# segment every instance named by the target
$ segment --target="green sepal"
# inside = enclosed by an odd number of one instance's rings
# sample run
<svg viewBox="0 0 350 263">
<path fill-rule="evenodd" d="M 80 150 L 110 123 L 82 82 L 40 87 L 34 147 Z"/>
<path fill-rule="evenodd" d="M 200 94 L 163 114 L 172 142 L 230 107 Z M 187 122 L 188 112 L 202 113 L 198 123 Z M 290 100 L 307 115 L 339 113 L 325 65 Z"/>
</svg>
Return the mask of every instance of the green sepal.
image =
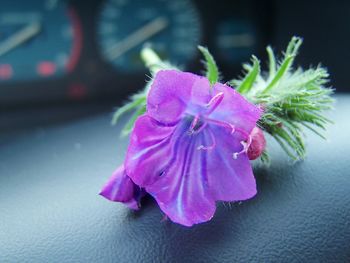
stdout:
<svg viewBox="0 0 350 263">
<path fill-rule="evenodd" d="M 266 49 L 267 53 L 268 53 L 269 65 L 269 79 L 271 80 L 275 74 L 276 72 L 276 61 L 274 53 L 271 47 L 272 46 L 268 46 Z"/>
<path fill-rule="evenodd" d="M 273 67 L 273 68 L 270 68 L 270 74 L 271 79 L 268 84 L 266 88 L 262 91 L 262 94 L 265 94 L 271 91 L 281 79 L 289 70 L 293 63 L 293 62 L 302 43 L 302 39 L 298 37 L 293 37 L 288 45 L 284 58 L 279 68 L 275 74 L 274 75 L 274 57 L 273 53 L 271 49 L 267 48 L 270 62 L 270 66 Z"/>
<path fill-rule="evenodd" d="M 145 105 L 141 105 L 134 113 L 130 118 L 123 128 L 121 132 L 121 136 L 123 137 L 128 135 L 133 129 L 135 122 L 139 116 L 140 116 L 146 112 L 146 107 Z"/>
<path fill-rule="evenodd" d="M 260 161 L 264 164 L 266 165 L 270 165 L 270 157 L 267 150 L 265 149 L 262 153 L 260 157 Z"/>
<path fill-rule="evenodd" d="M 276 57 L 271 47 L 267 46 L 268 62 L 269 60 L 267 72 L 262 72 L 257 75 L 253 84 L 249 89 L 243 89 L 241 86 L 252 71 L 255 63 L 242 65 L 246 71 L 247 69 L 246 78 L 230 81 L 238 87 L 237 91 L 240 91 L 248 100 L 257 105 L 262 105 L 264 109 L 263 115 L 259 121 L 259 125 L 265 132 L 270 134 L 280 145 L 290 158 L 295 161 L 304 158 L 306 154 L 304 139 L 304 129 L 308 129 L 323 138 L 326 138 L 321 131 L 326 130 L 327 125 L 333 122 L 323 115 L 325 110 L 332 109 L 334 99 L 330 96 L 334 93 L 331 88 L 327 87 L 329 75 L 326 69 L 320 66 L 304 70 L 300 68 L 293 69 L 294 60 L 302 43 L 302 39 L 298 37 L 293 37 L 288 45 L 286 50 L 280 63 L 277 63 Z"/>
<path fill-rule="evenodd" d="M 204 57 L 205 61 L 206 72 L 206 76 L 208 79 L 211 85 L 215 84 L 219 79 L 219 71 L 216 63 L 213 57 L 210 53 L 208 49 L 202 46 L 198 46 L 198 48 Z"/>
<path fill-rule="evenodd" d="M 141 96 L 141 93 L 138 97 L 136 93 L 136 95 L 132 96 L 130 102 L 129 102 L 121 107 L 118 108 L 113 115 L 111 123 L 112 125 L 116 125 L 120 117 L 124 114 L 132 110 L 133 110 L 141 105 L 145 105 L 146 103 L 146 96 Z"/>
<path fill-rule="evenodd" d="M 260 73 L 260 61 L 254 56 L 252 56 L 252 61 L 253 65 L 248 71 L 246 75 L 239 85 L 236 89 L 239 93 L 243 94 L 243 95 L 249 92 L 253 86 L 257 78 Z M 230 82 L 230 83 L 233 87 L 235 84 L 234 82 Z"/>
</svg>

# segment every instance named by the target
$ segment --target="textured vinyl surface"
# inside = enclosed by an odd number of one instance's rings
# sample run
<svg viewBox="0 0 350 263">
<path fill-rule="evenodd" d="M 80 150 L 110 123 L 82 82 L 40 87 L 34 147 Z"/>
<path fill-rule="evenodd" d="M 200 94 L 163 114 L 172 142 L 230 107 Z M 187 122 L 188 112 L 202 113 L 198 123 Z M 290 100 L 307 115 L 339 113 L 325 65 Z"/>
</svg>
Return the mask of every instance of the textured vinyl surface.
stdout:
<svg viewBox="0 0 350 263">
<path fill-rule="evenodd" d="M 110 114 L 106 113 L 60 123 L 30 128 L 13 136 L 10 131 L 0 135 L 0 262 L 217 262 L 350 262 L 350 96 L 338 97 L 337 109 L 330 114 L 337 124 L 330 127 L 329 140 L 325 141 L 314 136 L 308 136 L 308 159 L 292 166 L 280 149 L 271 144 L 272 165 L 268 168 L 256 166 L 255 171 L 258 187 L 258 195 L 249 201 L 233 204 L 219 204 L 213 221 L 190 228 L 183 227 L 169 222 L 161 222 L 163 215 L 151 199 L 145 200 L 141 212 L 132 212 L 120 204 L 109 202 L 98 195 L 99 190 L 113 171 L 123 160 L 128 140 L 118 138 L 120 127 L 109 126 Z"/>
</svg>

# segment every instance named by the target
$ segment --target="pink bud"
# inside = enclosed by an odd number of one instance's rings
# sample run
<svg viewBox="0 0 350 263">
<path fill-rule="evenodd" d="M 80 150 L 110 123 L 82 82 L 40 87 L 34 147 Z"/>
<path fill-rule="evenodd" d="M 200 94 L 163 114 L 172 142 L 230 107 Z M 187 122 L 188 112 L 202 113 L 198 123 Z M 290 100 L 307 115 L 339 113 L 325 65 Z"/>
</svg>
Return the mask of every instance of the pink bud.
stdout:
<svg viewBox="0 0 350 263">
<path fill-rule="evenodd" d="M 248 157 L 250 160 L 254 160 L 258 158 L 262 153 L 264 150 L 266 146 L 266 140 L 264 136 L 263 132 L 260 128 L 256 127 L 252 130 L 252 131 L 250 135 L 252 140 L 247 152 L 248 156 Z"/>
</svg>

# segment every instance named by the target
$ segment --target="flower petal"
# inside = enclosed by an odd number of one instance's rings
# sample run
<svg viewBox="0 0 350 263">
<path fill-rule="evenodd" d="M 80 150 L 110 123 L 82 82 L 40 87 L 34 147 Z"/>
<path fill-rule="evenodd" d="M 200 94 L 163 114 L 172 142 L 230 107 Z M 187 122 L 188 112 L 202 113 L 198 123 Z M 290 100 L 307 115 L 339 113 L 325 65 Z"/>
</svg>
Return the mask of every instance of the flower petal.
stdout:
<svg viewBox="0 0 350 263">
<path fill-rule="evenodd" d="M 145 188 L 157 201 L 163 212 L 174 222 L 187 226 L 208 221 L 212 218 L 215 212 L 216 208 L 215 200 L 212 195 L 208 180 L 208 173 L 206 169 L 206 158 L 205 154 L 201 153 L 197 150 L 198 145 L 196 137 L 191 139 L 188 135 L 179 139 L 176 149 L 177 154 L 173 158 L 168 168 L 160 178 L 151 185 Z"/>
<path fill-rule="evenodd" d="M 197 136 L 191 136 L 188 132 L 191 122 L 183 121 L 176 126 L 170 127 L 165 127 L 161 126 L 151 118 L 145 115 L 139 118 L 136 123 L 132 134 L 127 156 L 125 163 L 128 175 L 138 184 L 146 189 L 146 191 L 154 197 L 163 211 L 167 214 L 172 221 L 188 226 L 198 223 L 210 220 L 215 211 L 215 203 L 207 186 L 205 166 L 201 165 L 203 157 L 196 148 L 198 144 L 196 140 Z M 150 144 L 153 138 L 154 145 Z"/>
<path fill-rule="evenodd" d="M 161 70 L 156 75 L 153 81 L 147 100 L 147 111 L 148 115 L 160 122 L 166 124 L 174 124 L 180 120 L 185 112 L 190 113 L 194 115 L 199 110 L 199 106 L 203 106 L 209 101 L 211 97 L 209 92 L 210 84 L 207 78 L 190 73 L 173 70 Z"/>
<path fill-rule="evenodd" d="M 173 154 L 171 144 L 173 143 L 171 140 L 171 136 L 175 130 L 176 126 L 163 126 L 147 115 L 142 115 L 136 120 L 133 131 L 131 135 L 130 141 L 125 162 L 125 166 L 127 173 L 137 185 L 144 186 L 152 184 L 159 176 L 165 168 L 170 159 Z"/>
<path fill-rule="evenodd" d="M 241 151 L 243 146 L 240 142 L 246 138 L 238 133 L 231 134 L 231 132 L 227 129 L 210 125 L 206 130 L 211 131 L 216 139 L 216 148 L 207 154 L 206 165 L 209 181 L 209 185 L 215 200 L 228 201 L 239 201 L 248 199 L 252 197 L 256 194 L 256 184 L 255 179 L 250 162 L 246 153 L 239 154 L 237 158 L 233 158 L 233 153 Z"/>
<path fill-rule="evenodd" d="M 140 191 L 136 188 L 140 188 L 135 185 L 125 172 L 124 165 L 118 167 L 106 184 L 101 190 L 100 195 L 111 201 L 120 202 L 126 204 L 129 208 L 137 210 L 138 208 L 138 196 Z"/>
<path fill-rule="evenodd" d="M 181 121 L 178 125 L 170 127 L 164 127 L 145 114 L 137 120 L 132 135 L 125 164 L 128 175 L 139 185 L 155 198 L 161 208 L 169 217 L 173 221 L 188 226 L 210 220 L 215 213 L 215 200 L 235 201 L 247 199 L 255 195 L 256 191 L 255 181 L 249 161 L 246 154 L 239 155 L 237 159 L 233 159 L 233 153 L 241 150 L 242 146 L 240 142 L 244 137 L 238 133 L 232 135 L 230 130 L 219 126 L 209 125 L 197 134 L 189 134 L 190 122 L 186 120 Z M 217 145 L 211 150 L 200 150 L 213 143 Z"/>
<path fill-rule="evenodd" d="M 255 105 L 249 102 L 241 95 L 232 88 L 226 85 L 220 83 L 216 83 L 213 87 L 214 92 L 213 95 L 215 95 L 222 92 L 224 94 L 223 99 L 215 110 L 210 114 L 210 118 L 221 121 L 229 123 L 234 126 L 245 130 L 249 134 L 256 125 L 256 123 L 259 119 L 262 113 L 261 109 Z"/>
</svg>

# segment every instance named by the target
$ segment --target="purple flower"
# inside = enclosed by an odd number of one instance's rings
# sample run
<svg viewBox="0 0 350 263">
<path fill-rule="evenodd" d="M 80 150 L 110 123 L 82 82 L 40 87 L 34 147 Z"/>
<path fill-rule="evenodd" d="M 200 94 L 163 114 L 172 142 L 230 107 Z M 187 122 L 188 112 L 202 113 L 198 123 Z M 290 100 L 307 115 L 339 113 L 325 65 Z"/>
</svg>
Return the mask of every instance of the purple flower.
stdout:
<svg viewBox="0 0 350 263">
<path fill-rule="evenodd" d="M 115 201 L 133 200 L 132 181 L 154 197 L 161 209 L 172 221 L 187 226 L 207 221 L 213 217 L 216 207 L 216 201 L 235 201 L 248 199 L 256 195 L 256 183 L 247 154 L 251 139 L 250 134 L 261 114 L 261 109 L 245 100 L 242 96 L 230 87 L 223 84 L 217 83 L 211 87 L 208 79 L 194 74 L 172 70 L 166 70 L 157 72 L 147 99 L 147 112 L 138 118 L 135 124 L 124 165 L 126 172 L 120 168 L 103 191 L 109 189 L 104 196 Z"/>
<path fill-rule="evenodd" d="M 100 193 L 103 196 L 107 199 L 111 201 L 121 202 L 125 204 L 130 208 L 135 210 L 139 210 L 139 201 L 143 194 L 139 186 L 135 185 L 131 179 L 127 176 L 125 172 L 124 165 L 118 167 Z"/>
</svg>

